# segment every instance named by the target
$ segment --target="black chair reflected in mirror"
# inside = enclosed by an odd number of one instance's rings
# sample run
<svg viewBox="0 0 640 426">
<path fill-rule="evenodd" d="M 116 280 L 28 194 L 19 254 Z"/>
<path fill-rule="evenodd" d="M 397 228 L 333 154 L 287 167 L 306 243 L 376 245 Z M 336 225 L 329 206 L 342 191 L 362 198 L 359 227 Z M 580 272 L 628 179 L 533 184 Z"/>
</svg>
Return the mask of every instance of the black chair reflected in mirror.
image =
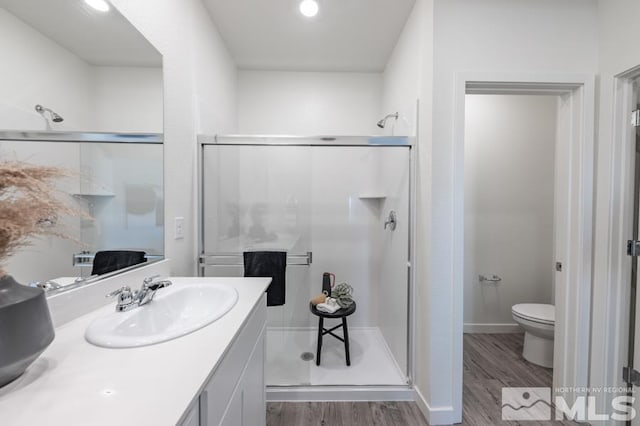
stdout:
<svg viewBox="0 0 640 426">
<path fill-rule="evenodd" d="M 145 251 L 114 250 L 112 251 L 98 251 L 95 255 L 91 275 L 101 275 L 128 267 L 142 263 L 147 261 Z"/>
</svg>

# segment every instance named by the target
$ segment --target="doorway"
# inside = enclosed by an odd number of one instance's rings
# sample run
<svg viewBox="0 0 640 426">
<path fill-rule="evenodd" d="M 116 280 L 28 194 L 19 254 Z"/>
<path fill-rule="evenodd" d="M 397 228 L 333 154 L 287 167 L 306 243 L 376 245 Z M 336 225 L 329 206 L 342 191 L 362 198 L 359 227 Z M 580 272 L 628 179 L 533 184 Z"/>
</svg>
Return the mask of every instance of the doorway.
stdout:
<svg viewBox="0 0 640 426">
<path fill-rule="evenodd" d="M 593 163 L 594 83 L 592 77 L 514 75 L 479 73 L 464 73 L 457 76 L 456 110 L 454 128 L 454 186 L 456 194 L 454 198 L 454 267 L 456 271 L 454 287 L 460 301 L 464 299 L 465 273 L 465 168 L 465 113 L 467 106 L 467 95 L 539 95 L 553 96 L 557 101 L 556 151 L 554 158 L 556 165 L 554 188 L 554 222 L 553 242 L 555 249 L 551 262 L 551 280 L 556 286 L 549 294 L 556 307 L 553 366 L 551 390 L 563 387 L 572 388 L 562 395 L 570 405 L 579 395 L 575 388 L 587 388 L 590 326 L 592 221 L 593 211 Z M 459 302 L 455 327 L 460 332 L 455 351 L 461 369 L 453 374 L 460 385 L 459 405 L 453 408 L 462 413 L 464 302 Z M 529 242 L 517 234 L 512 236 L 516 250 L 520 250 Z M 486 271 L 485 277 L 493 280 L 493 272 Z M 519 386 L 510 382 L 509 387 Z"/>
<path fill-rule="evenodd" d="M 495 423 L 501 420 L 500 400 L 503 387 L 552 387 L 553 362 L 555 226 L 554 207 L 563 205 L 554 201 L 555 177 L 561 179 L 566 173 L 555 171 L 557 151 L 556 139 L 564 133 L 567 118 L 560 115 L 563 99 L 558 95 L 467 94 L 465 98 L 465 216 L 464 379 L 463 423 L 473 423 L 478 416 Z M 530 334 L 525 342 L 524 330 L 512 314 L 512 308 L 537 317 L 533 320 L 521 320 Z"/>
</svg>

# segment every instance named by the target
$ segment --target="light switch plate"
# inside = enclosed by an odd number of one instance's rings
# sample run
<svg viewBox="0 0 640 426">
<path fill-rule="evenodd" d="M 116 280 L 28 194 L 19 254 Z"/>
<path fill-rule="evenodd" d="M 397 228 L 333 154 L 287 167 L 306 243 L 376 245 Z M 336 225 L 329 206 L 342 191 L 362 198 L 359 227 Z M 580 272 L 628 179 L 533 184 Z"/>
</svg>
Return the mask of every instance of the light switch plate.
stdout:
<svg viewBox="0 0 640 426">
<path fill-rule="evenodd" d="M 174 237 L 176 240 L 185 238 L 184 237 L 184 217 L 175 217 L 174 224 Z"/>
</svg>

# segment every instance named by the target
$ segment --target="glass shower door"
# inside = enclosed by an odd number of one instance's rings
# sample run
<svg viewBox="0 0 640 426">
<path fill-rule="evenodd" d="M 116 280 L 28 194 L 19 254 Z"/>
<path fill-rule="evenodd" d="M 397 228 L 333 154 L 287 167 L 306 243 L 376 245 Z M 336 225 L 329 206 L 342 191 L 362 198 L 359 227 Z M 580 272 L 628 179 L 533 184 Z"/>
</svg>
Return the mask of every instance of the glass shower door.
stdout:
<svg viewBox="0 0 640 426">
<path fill-rule="evenodd" d="M 266 384 L 271 386 L 342 385 L 403 385 L 407 383 L 408 311 L 409 202 L 410 152 L 408 146 L 320 146 L 213 144 L 203 146 L 203 180 L 202 184 L 203 216 L 203 248 L 207 261 L 203 271 L 205 276 L 243 276 L 242 252 L 249 250 L 284 250 L 290 254 L 286 277 L 286 302 L 284 306 L 268 307 Z M 347 282 L 353 288 L 358 310 L 348 318 L 351 365 L 346 365 L 344 343 L 328 334 L 324 336 L 321 366 L 315 363 L 319 319 L 309 311 L 309 299 L 321 293 L 323 272 L 335 273 L 337 283 Z M 312 251 L 313 262 L 309 265 L 295 266 L 305 255 Z M 398 225 L 393 229 L 387 223 L 392 211 Z M 325 322 L 326 329 L 339 324 L 339 320 Z"/>
<path fill-rule="evenodd" d="M 309 385 L 309 362 L 290 362 L 291 349 L 306 345 L 306 333 L 299 332 L 310 328 L 308 301 L 311 296 L 309 285 L 311 278 L 305 255 L 311 251 L 310 213 L 310 173 L 311 153 L 306 147 L 286 146 L 214 146 L 203 147 L 203 208 L 204 248 L 209 264 L 204 270 L 204 276 L 242 276 L 244 272 L 242 253 L 246 251 L 287 251 L 289 260 L 286 272 L 286 304 L 268 308 L 266 384 L 271 385 Z"/>
</svg>

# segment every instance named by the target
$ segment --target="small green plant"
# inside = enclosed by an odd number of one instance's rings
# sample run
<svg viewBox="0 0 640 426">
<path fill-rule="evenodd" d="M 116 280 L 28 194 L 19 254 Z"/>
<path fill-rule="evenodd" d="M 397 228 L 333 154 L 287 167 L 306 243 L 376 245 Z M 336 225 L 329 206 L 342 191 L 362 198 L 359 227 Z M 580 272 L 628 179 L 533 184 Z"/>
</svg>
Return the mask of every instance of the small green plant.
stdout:
<svg viewBox="0 0 640 426">
<path fill-rule="evenodd" d="M 353 292 L 353 288 L 349 284 L 345 283 L 342 283 L 337 285 L 332 289 L 331 293 L 331 297 L 336 299 L 336 301 L 341 308 L 346 308 L 353 304 L 353 300 L 352 296 Z"/>
</svg>

